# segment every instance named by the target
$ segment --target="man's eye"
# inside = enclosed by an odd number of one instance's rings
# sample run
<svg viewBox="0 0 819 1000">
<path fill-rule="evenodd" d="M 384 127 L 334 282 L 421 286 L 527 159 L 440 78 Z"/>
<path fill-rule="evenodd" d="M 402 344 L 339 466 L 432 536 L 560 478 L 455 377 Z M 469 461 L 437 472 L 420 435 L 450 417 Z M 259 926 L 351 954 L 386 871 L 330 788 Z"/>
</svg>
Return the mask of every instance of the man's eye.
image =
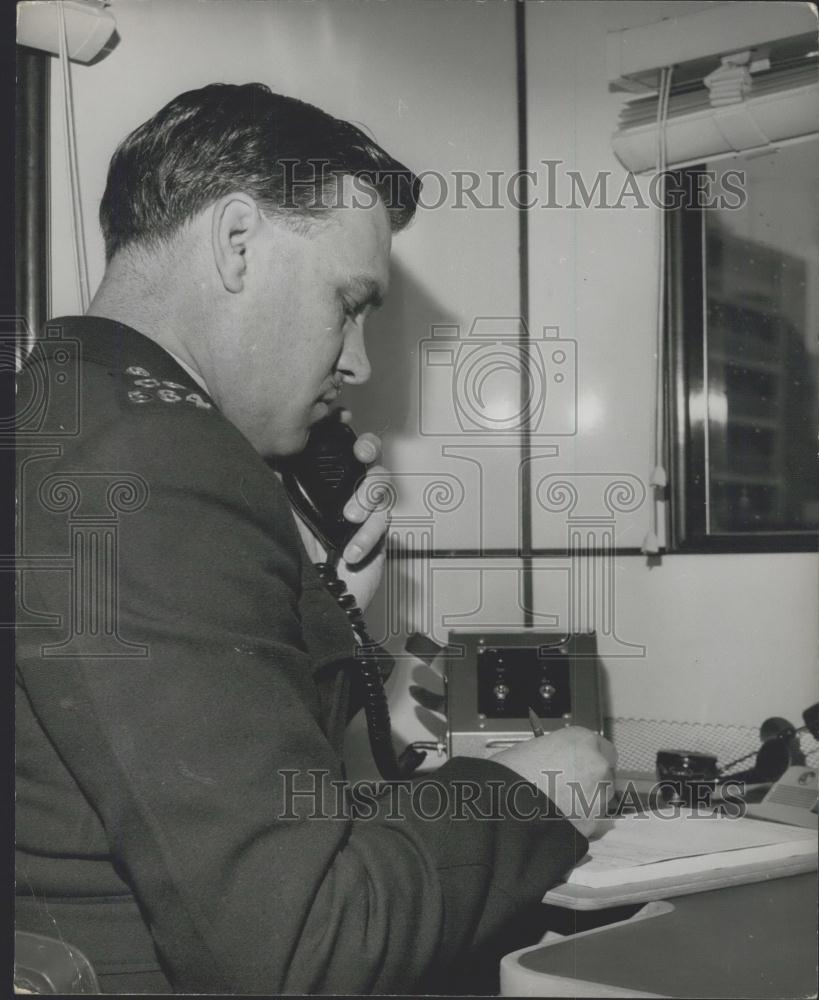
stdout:
<svg viewBox="0 0 819 1000">
<path fill-rule="evenodd" d="M 357 318 L 363 310 L 363 306 L 359 303 L 347 300 L 342 300 L 342 305 L 345 316 L 352 318 Z"/>
</svg>

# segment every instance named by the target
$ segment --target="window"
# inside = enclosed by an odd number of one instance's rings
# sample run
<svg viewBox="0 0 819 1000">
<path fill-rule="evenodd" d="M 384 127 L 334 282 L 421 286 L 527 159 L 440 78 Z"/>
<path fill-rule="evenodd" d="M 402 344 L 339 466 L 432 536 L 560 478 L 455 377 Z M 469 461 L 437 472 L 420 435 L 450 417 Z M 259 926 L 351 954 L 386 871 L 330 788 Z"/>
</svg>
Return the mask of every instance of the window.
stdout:
<svg viewBox="0 0 819 1000">
<path fill-rule="evenodd" d="M 684 191 L 740 189 L 740 195 L 715 201 L 712 207 L 682 206 L 668 212 L 668 444 L 671 461 L 672 548 L 693 551 L 762 551 L 815 549 L 819 512 L 817 373 L 819 304 L 819 140 L 809 140 L 766 153 L 691 168 L 674 179 Z"/>
</svg>

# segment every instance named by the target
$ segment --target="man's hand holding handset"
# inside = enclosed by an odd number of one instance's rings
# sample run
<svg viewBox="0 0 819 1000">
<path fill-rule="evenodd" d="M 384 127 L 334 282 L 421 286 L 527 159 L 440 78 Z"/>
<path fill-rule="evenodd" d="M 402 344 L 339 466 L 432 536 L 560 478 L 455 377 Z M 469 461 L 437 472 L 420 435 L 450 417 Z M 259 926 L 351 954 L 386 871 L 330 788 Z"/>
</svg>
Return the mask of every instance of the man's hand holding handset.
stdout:
<svg viewBox="0 0 819 1000">
<path fill-rule="evenodd" d="M 365 432 L 357 437 L 353 447 L 354 456 L 367 467 L 366 475 L 344 507 L 344 518 L 360 526 L 343 550 L 336 571 L 354 597 L 359 608 L 365 611 L 379 586 L 383 573 L 386 556 L 384 541 L 388 525 L 389 506 L 386 485 L 389 480 L 389 472 L 378 463 L 382 452 L 381 439 L 373 433 Z M 297 516 L 297 526 L 311 561 L 318 563 L 325 561 L 327 556 L 326 550 L 303 520 Z M 350 411 L 342 409 L 337 418 L 349 425 L 351 418 Z"/>
</svg>

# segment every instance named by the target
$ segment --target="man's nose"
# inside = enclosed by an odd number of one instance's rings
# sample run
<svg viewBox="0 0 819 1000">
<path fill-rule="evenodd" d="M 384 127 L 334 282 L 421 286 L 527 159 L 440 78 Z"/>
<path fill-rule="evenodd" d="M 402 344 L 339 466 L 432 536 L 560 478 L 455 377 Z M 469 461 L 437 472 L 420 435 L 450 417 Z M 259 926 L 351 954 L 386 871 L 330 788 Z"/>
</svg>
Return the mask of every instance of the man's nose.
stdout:
<svg viewBox="0 0 819 1000">
<path fill-rule="evenodd" d="M 355 385 L 365 383 L 369 380 L 371 373 L 371 368 L 366 352 L 363 327 L 361 324 L 351 325 L 345 335 L 342 351 L 337 364 L 337 369 L 343 376 L 346 383 Z"/>
</svg>

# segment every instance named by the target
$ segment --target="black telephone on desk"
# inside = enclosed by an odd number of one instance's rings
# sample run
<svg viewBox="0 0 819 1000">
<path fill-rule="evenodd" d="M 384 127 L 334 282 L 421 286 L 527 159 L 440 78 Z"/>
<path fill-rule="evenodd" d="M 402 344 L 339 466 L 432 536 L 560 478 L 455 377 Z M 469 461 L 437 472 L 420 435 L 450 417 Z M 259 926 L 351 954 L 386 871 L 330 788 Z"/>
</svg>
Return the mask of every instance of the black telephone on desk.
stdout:
<svg viewBox="0 0 819 1000">
<path fill-rule="evenodd" d="M 337 561 L 342 551 L 361 525 L 344 519 L 343 509 L 366 474 L 367 467 L 354 456 L 353 447 L 357 437 L 353 429 L 335 416 L 330 416 L 312 427 L 305 450 L 277 464 L 291 504 L 327 550 L 327 561 L 316 565 L 318 573 L 330 592 L 344 611 L 359 641 L 356 658 L 370 745 L 377 768 L 385 780 L 399 780 L 409 777 L 426 757 L 424 752 L 410 746 L 397 756 L 392 741 L 390 716 L 380 668 L 385 654 L 368 634 L 362 612 L 336 572 Z"/>
<path fill-rule="evenodd" d="M 657 776 L 670 789 L 673 800 L 688 804 L 699 797 L 698 788 L 719 795 L 721 788 L 741 785 L 750 787 L 744 797 L 748 805 L 747 814 L 771 820 L 816 828 L 819 809 L 819 795 L 816 770 L 805 766 L 806 762 L 799 745 L 798 734 L 807 731 L 819 741 L 819 702 L 803 711 L 803 725 L 797 728 L 784 719 L 773 717 L 764 721 L 760 729 L 761 747 L 719 768 L 716 755 L 682 750 L 662 750 L 657 753 Z M 734 767 L 754 758 L 752 765 L 736 772 Z"/>
</svg>

